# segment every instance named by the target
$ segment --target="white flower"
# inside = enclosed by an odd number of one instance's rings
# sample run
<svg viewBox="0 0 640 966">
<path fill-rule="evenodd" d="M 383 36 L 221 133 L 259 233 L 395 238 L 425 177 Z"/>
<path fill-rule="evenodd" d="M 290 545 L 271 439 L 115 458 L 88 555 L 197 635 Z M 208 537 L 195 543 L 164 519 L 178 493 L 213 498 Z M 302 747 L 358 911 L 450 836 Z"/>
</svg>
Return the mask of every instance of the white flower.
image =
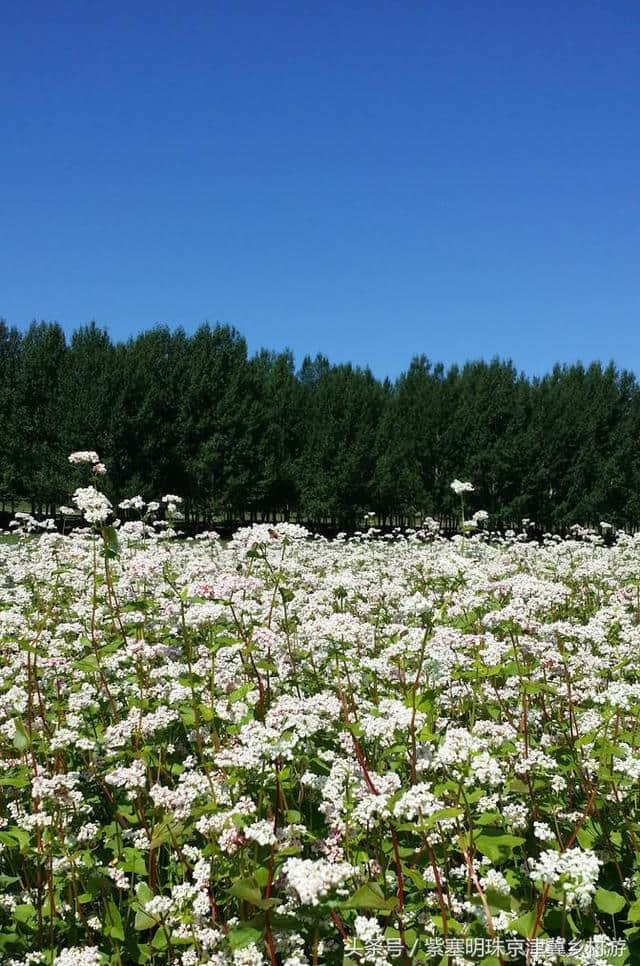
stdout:
<svg viewBox="0 0 640 966">
<path fill-rule="evenodd" d="M 264 959 L 262 953 L 253 941 L 248 945 L 233 951 L 233 962 L 234 966 L 262 966 Z M 221 960 L 216 961 L 221 962 Z"/>
<path fill-rule="evenodd" d="M 96 946 L 86 947 L 71 947 L 63 948 L 55 957 L 53 961 L 53 966 L 99 966 L 101 959 L 99 950 Z"/>
<path fill-rule="evenodd" d="M 82 513 L 87 522 L 92 523 L 104 522 L 110 514 L 112 509 L 111 504 L 105 495 L 91 486 L 77 488 L 73 496 L 73 500 Z"/>
<path fill-rule="evenodd" d="M 555 837 L 554 833 L 548 824 L 542 822 L 534 821 L 534 836 L 541 841 L 553 841 Z"/>
<path fill-rule="evenodd" d="M 382 930 L 380 925 L 376 919 L 363 916 L 356 916 L 354 924 L 357 937 L 366 944 L 374 942 L 382 938 Z"/>
<path fill-rule="evenodd" d="M 122 890 L 128 889 L 129 885 L 129 881 L 126 873 L 121 869 L 117 867 L 112 867 L 108 869 L 108 874 L 118 888 Z"/>
<path fill-rule="evenodd" d="M 144 763 L 139 759 L 135 759 L 131 766 L 122 766 L 113 770 L 105 775 L 105 781 L 113 786 L 126 789 L 129 795 L 133 797 L 140 791 L 146 787 L 146 771 Z"/>
<path fill-rule="evenodd" d="M 263 846 L 275 844 L 277 842 L 277 838 L 274 832 L 273 822 L 262 820 L 245 827 L 243 830 L 246 838 L 254 841 Z"/>
<path fill-rule="evenodd" d="M 464 492 L 470 492 L 474 491 L 473 485 L 469 482 L 462 482 L 456 478 L 451 484 L 451 488 L 458 496 Z"/>
<path fill-rule="evenodd" d="M 337 862 L 333 863 L 323 859 L 315 861 L 309 859 L 289 858 L 284 865 L 283 869 L 288 887 L 297 897 L 301 904 L 316 906 L 331 890 L 340 886 L 355 873 L 355 869 L 347 862 Z"/>
<path fill-rule="evenodd" d="M 538 859 L 529 859 L 530 870 L 529 875 L 532 880 L 552 885 L 558 884 L 564 891 L 568 907 L 577 905 L 581 908 L 588 908 L 595 892 L 601 863 L 593 851 L 575 847 L 561 853 L 551 850 L 543 851 Z"/>
<path fill-rule="evenodd" d="M 77 451 L 70 454 L 68 458 L 69 463 L 76 465 L 87 463 L 96 465 L 100 465 L 100 460 L 96 451 Z"/>
<path fill-rule="evenodd" d="M 425 818 L 444 808 L 444 803 L 434 796 L 428 783 L 418 783 L 405 792 L 396 802 L 393 810 L 395 817 L 404 821 L 413 821 L 416 817 Z"/>
<path fill-rule="evenodd" d="M 144 510 L 145 502 L 139 494 L 133 497 L 122 501 L 118 504 L 119 508 L 124 509 L 134 509 L 139 511 Z"/>
<path fill-rule="evenodd" d="M 90 841 L 98 836 L 100 832 L 100 827 L 95 823 L 90 822 L 82 826 L 78 832 L 77 838 L 78 842 L 86 842 Z"/>
<path fill-rule="evenodd" d="M 490 868 L 481 879 L 481 884 L 484 890 L 491 889 L 499 893 L 507 895 L 510 894 L 511 889 L 504 875 L 496 869 Z"/>
<path fill-rule="evenodd" d="M 171 910 L 172 906 L 172 901 L 168 896 L 157 895 L 144 904 L 144 911 L 157 920 L 164 919 Z"/>
</svg>

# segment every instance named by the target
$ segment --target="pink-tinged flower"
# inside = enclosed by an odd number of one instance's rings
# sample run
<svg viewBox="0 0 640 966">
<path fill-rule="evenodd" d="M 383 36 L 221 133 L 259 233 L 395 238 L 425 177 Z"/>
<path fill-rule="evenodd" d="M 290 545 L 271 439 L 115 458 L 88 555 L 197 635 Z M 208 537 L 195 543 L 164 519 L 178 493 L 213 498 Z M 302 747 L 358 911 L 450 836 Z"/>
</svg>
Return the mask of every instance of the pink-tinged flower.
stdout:
<svg viewBox="0 0 640 966">
<path fill-rule="evenodd" d="M 69 463 L 76 465 L 87 463 L 97 465 L 95 464 L 100 464 L 100 459 L 96 451 L 75 451 L 70 454 L 68 458 Z"/>
</svg>

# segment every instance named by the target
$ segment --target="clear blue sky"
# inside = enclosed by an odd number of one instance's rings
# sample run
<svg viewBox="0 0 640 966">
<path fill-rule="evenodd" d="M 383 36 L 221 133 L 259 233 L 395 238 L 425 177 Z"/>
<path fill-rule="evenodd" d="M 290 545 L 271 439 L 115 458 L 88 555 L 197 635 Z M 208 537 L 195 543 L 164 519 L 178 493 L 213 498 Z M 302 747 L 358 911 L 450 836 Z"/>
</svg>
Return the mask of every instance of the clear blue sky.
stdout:
<svg viewBox="0 0 640 966">
<path fill-rule="evenodd" d="M 556 361 L 604 359 L 640 372 L 640 8 L 636 0 L 423 0 L 419 2 L 188 2 L 24 2 L 3 4 L 0 43 L 0 316 L 23 328 L 32 318 L 57 320 L 69 331 L 92 318 L 122 339 L 159 321 L 191 329 L 204 320 L 232 323 L 247 337 L 250 349 L 291 347 L 298 358 L 321 350 L 333 360 L 369 364 L 378 375 L 397 375 L 417 352 L 447 363 L 500 354 L 528 372 L 543 372 Z"/>
</svg>

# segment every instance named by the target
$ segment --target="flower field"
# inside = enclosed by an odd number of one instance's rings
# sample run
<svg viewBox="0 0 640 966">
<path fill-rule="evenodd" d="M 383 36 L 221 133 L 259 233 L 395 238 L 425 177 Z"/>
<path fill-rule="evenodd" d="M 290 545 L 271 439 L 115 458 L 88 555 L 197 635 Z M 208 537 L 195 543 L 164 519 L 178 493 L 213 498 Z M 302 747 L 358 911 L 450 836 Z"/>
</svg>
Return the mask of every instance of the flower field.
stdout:
<svg viewBox="0 0 640 966">
<path fill-rule="evenodd" d="M 384 538 L 369 534 L 329 542 L 288 524 L 243 529 L 224 545 L 212 533 L 191 540 L 172 539 L 173 530 L 130 519 L 113 529 L 108 501 L 90 486 L 77 490 L 77 503 L 92 526 L 69 535 L 47 532 L 0 545 L 0 962 L 10 964 L 194 964 L 475 963 L 640 963 L 640 837 L 638 727 L 640 715 L 640 538 L 620 536 L 610 548 L 594 538 L 533 542 L 477 536 L 446 541 L 427 531 Z M 129 500 L 124 516 L 145 508 Z"/>
</svg>

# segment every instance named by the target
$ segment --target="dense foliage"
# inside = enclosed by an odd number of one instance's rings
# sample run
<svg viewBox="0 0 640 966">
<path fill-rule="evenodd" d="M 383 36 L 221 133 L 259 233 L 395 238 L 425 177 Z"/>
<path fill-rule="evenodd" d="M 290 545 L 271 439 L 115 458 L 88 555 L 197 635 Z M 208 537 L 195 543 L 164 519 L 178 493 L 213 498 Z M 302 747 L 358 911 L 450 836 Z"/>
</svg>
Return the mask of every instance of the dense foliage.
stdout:
<svg viewBox="0 0 640 966">
<path fill-rule="evenodd" d="M 114 527 L 108 499 L 92 485 L 77 487 L 73 499 L 90 526 L 71 534 L 17 535 L 0 547 L 0 959 L 11 966 L 123 966 L 138 963 L 156 966 L 298 966 L 415 963 L 497 966 L 508 963 L 633 964 L 640 955 L 640 811 L 638 802 L 640 699 L 640 538 L 620 534 L 612 547 L 583 531 L 579 540 L 471 537 L 442 540 L 434 531 L 325 541 L 290 523 L 243 528 L 225 545 L 211 533 L 180 542 L 171 528 L 147 525 L 155 507 L 132 501 L 146 517 Z M 97 453 L 72 454 L 72 472 L 104 478 Z M 169 493 L 162 498 L 170 519 L 180 500 Z M 461 501 L 471 485 L 454 481 Z"/>
<path fill-rule="evenodd" d="M 600 365 L 559 367 L 542 379 L 526 379 L 507 361 L 476 362 L 447 370 L 418 357 L 395 383 L 379 381 L 367 370 L 306 358 L 297 372 L 291 354 L 262 352 L 249 358 L 245 341 L 233 328 L 203 326 L 190 336 L 160 327 L 117 345 L 94 325 L 77 330 L 68 342 L 57 324 L 33 324 L 23 336 L 0 322 L 0 506 L 25 501 L 48 514 L 65 499 L 70 483 L 64 455 L 71 450 L 96 445 L 108 466 L 110 494 L 115 500 L 139 491 L 145 498 L 166 490 L 184 495 L 187 518 L 204 521 L 273 518 L 358 527 L 366 510 L 393 524 L 454 510 L 448 483 L 455 476 L 474 480 L 477 502 L 506 526 L 528 516 L 548 529 L 606 519 L 619 526 L 640 523 L 640 389 L 633 375 Z"/>
</svg>

